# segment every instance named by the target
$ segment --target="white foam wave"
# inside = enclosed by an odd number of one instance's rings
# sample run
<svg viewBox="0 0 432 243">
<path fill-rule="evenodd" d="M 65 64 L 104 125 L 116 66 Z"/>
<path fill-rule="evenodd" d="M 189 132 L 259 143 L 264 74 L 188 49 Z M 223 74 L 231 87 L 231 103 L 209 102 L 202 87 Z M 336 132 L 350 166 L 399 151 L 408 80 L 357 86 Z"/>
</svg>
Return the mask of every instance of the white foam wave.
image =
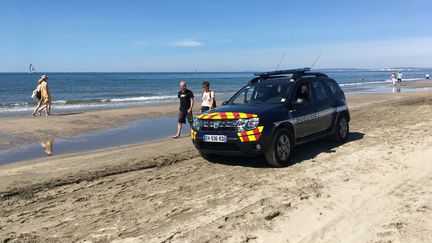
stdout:
<svg viewBox="0 0 432 243">
<path fill-rule="evenodd" d="M 163 100 L 152 100 L 142 101 L 120 102 L 93 103 L 68 104 L 53 104 L 52 108 L 54 112 L 59 111 L 78 111 L 83 110 L 104 109 L 130 107 L 148 104 L 156 104 L 173 102 L 173 99 L 167 99 Z M 0 108 L 0 114 L 20 113 L 24 113 L 33 111 L 34 107 L 28 105 L 24 106 L 5 107 Z"/>
<path fill-rule="evenodd" d="M 347 86 L 357 86 L 362 85 L 377 84 L 381 84 L 392 83 L 392 80 L 386 79 L 387 80 L 375 81 L 353 82 L 344 83 L 338 84 L 342 87 Z M 406 82 L 416 81 L 423 80 L 424 78 L 405 78 L 401 81 Z"/>
<path fill-rule="evenodd" d="M 171 99 L 178 98 L 175 96 L 140 96 L 142 97 L 137 97 L 121 98 L 117 98 L 109 99 L 106 101 L 117 102 L 122 102 L 139 101 L 143 101 L 156 100 L 160 100 Z"/>
<path fill-rule="evenodd" d="M 379 81 L 363 82 L 352 82 L 339 84 L 341 87 L 348 86 L 365 85 L 374 84 L 382 84 L 389 83 L 393 82 L 390 80 L 385 80 L 383 81 Z"/>
</svg>

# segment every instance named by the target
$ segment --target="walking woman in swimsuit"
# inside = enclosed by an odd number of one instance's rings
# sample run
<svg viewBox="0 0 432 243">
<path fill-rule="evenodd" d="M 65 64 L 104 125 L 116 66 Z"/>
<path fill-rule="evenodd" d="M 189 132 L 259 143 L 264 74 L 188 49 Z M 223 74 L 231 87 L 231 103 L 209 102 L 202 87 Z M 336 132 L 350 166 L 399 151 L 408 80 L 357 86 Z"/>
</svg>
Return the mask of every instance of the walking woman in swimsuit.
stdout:
<svg viewBox="0 0 432 243">
<path fill-rule="evenodd" d="M 38 102 L 33 112 L 32 113 L 33 116 L 36 116 L 36 114 L 38 111 L 40 116 L 41 114 L 42 109 L 39 110 L 39 109 L 42 105 L 41 94 L 41 84 L 43 80 L 43 76 L 38 80 L 38 84 L 37 87 L 33 92 L 32 98 L 38 99 Z"/>
<path fill-rule="evenodd" d="M 43 75 L 40 80 L 42 80 L 38 88 L 40 87 L 41 97 L 40 101 L 32 114 L 35 115 L 40 106 L 40 110 L 41 112 L 44 108 L 46 112 L 46 116 L 50 115 L 51 107 L 51 94 L 48 87 L 48 77 L 45 75 Z"/>
</svg>

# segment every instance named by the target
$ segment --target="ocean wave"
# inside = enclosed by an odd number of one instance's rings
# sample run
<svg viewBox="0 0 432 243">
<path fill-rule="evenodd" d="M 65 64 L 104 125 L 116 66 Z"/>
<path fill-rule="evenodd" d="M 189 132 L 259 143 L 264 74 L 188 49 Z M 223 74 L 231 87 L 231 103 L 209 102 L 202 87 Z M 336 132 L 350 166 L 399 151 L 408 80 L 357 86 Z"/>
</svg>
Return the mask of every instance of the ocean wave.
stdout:
<svg viewBox="0 0 432 243">
<path fill-rule="evenodd" d="M 377 71 L 381 72 L 383 71 L 388 72 L 399 71 L 403 72 L 420 71 L 427 71 L 431 69 L 427 68 L 417 68 L 411 67 L 413 68 L 389 68 L 375 69 L 371 69 L 371 71 Z"/>
<path fill-rule="evenodd" d="M 372 84 L 381 84 L 392 83 L 392 80 L 386 79 L 387 80 L 372 81 L 354 82 L 341 83 L 339 84 L 341 87 L 348 86 L 367 85 Z M 409 82 L 422 80 L 425 78 L 405 78 L 401 80 L 404 82 Z"/>
<path fill-rule="evenodd" d="M 87 103 L 79 103 L 69 104 L 61 103 L 53 104 L 53 111 L 78 111 L 82 110 L 105 109 L 131 107 L 138 106 L 148 104 L 160 104 L 173 102 L 173 99 L 167 99 L 163 100 L 154 100 L 140 101 L 118 102 L 109 102 Z M 27 104 L 29 105 L 17 106 L 0 107 L 0 114 L 19 113 L 23 113 L 30 112 L 34 109 L 34 105 Z"/>
<path fill-rule="evenodd" d="M 160 95 L 162 96 L 147 96 L 133 97 L 123 98 L 101 99 L 93 99 L 71 100 L 56 100 L 52 101 L 54 110 L 78 110 L 97 109 L 116 108 L 120 107 L 137 106 L 145 104 L 167 103 L 172 102 L 178 97 L 176 96 Z M 0 113 L 15 113 L 17 112 L 21 113 L 28 112 L 32 111 L 37 103 L 36 101 L 32 101 L 34 102 L 0 103 Z"/>
<path fill-rule="evenodd" d="M 148 96 L 134 97 L 122 98 L 118 98 L 108 99 L 109 102 L 122 102 L 139 101 L 145 101 L 154 100 L 158 100 L 173 99 L 178 97 L 176 96 L 171 96 L 165 95 L 167 96 Z"/>
<path fill-rule="evenodd" d="M 81 100 L 55 100 L 51 103 L 56 104 L 62 105 L 71 104 L 80 104 L 95 103 L 99 103 L 106 102 L 109 100 L 105 99 L 85 99 Z"/>
<path fill-rule="evenodd" d="M 97 99 L 87 99 L 67 100 L 57 100 L 53 101 L 54 104 L 65 105 L 83 104 L 104 103 L 109 103 L 116 102 L 114 103 L 129 102 L 150 101 L 156 101 L 168 99 L 173 99 L 178 97 L 174 96 L 141 96 L 139 97 L 115 98 Z"/>
<path fill-rule="evenodd" d="M 0 108 L 7 107 L 18 107 L 27 106 L 31 104 L 32 103 L 26 102 L 19 102 L 17 103 L 0 103 Z M 36 104 L 36 102 L 33 103 Z"/>
<path fill-rule="evenodd" d="M 368 81 L 362 82 L 350 82 L 338 84 L 342 87 L 347 86 L 367 85 L 372 84 L 381 84 L 390 83 L 393 81 L 389 80 L 385 80 L 381 81 L 372 81 L 366 82 Z"/>
</svg>

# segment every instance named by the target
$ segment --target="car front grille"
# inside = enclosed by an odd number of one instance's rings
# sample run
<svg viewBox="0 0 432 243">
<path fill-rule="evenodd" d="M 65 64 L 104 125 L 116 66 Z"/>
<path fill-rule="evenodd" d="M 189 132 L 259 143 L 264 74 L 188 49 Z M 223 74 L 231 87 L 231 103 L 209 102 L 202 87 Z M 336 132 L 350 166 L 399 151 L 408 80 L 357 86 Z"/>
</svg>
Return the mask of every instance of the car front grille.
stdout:
<svg viewBox="0 0 432 243">
<path fill-rule="evenodd" d="M 202 120 L 200 129 L 203 131 L 236 131 L 236 128 L 237 120 Z"/>
</svg>

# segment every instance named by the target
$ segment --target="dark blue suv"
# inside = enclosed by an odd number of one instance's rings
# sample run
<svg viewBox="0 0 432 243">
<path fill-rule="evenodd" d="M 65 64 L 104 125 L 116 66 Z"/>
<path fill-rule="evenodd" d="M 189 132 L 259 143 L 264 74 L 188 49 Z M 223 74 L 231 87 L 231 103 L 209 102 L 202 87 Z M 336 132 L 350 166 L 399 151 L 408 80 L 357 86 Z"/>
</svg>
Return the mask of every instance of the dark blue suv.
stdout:
<svg viewBox="0 0 432 243">
<path fill-rule="evenodd" d="M 338 142 L 346 141 L 349 131 L 350 116 L 344 93 L 336 82 L 325 74 L 317 72 L 311 72 L 309 68 L 285 70 L 261 73 L 257 73 L 253 79 L 220 107 L 199 115 L 194 118 L 191 135 L 194 145 L 203 157 L 207 158 L 214 154 L 225 155 L 245 155 L 252 156 L 264 154 L 269 164 L 279 167 L 288 165 L 293 149 L 297 145 L 330 135 Z"/>
</svg>

